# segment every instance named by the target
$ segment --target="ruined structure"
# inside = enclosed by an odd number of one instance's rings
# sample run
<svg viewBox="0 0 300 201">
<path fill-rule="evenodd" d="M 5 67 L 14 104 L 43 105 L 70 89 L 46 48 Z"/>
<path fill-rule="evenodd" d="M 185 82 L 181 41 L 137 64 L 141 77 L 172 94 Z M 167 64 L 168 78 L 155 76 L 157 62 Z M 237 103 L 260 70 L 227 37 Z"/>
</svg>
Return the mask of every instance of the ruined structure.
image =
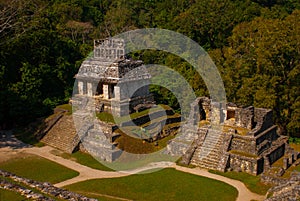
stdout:
<svg viewBox="0 0 300 201">
<path fill-rule="evenodd" d="M 114 131 L 120 126 L 132 126 L 132 122 L 143 130 L 149 128 L 154 132 L 148 132 L 150 142 L 154 141 L 174 133 L 180 127 L 177 123 L 181 121 L 180 115 L 174 114 L 172 110 L 164 109 L 164 112 L 156 111 L 128 122 L 124 121 L 117 125 L 99 121 L 90 115 L 91 111 L 112 113 L 119 117 L 127 115 L 142 108 L 150 108 L 154 105 L 153 97 L 149 92 L 150 76 L 142 61 L 126 59 L 124 41 L 120 39 L 95 40 L 93 55 L 83 62 L 77 75 L 72 102 L 76 109 L 73 113 L 76 128 L 76 132 L 72 132 L 67 138 L 59 137 L 57 133 L 50 130 L 44 138 L 44 143 L 52 144 L 48 142 L 53 140 L 52 146 L 59 144 L 54 139 L 65 139 L 70 142 L 56 147 L 72 152 L 81 141 L 83 146 L 79 146 L 93 155 L 105 161 L 115 161 L 122 153 L 114 140 L 119 136 Z M 174 156 L 182 156 L 182 163 L 191 164 L 205 168 L 223 171 L 230 170 L 241 171 L 257 175 L 269 169 L 273 163 L 284 155 L 287 149 L 287 138 L 279 135 L 277 131 L 277 126 L 273 124 L 271 110 L 260 108 L 238 106 L 232 103 L 226 104 L 212 101 L 205 97 L 198 97 L 191 106 L 191 112 L 189 118 L 181 127 L 181 133 L 168 143 L 165 153 Z M 52 128 L 53 131 L 62 129 L 60 122 L 69 118 L 60 118 Z M 293 162 L 300 157 L 300 153 L 293 153 Z"/>
<path fill-rule="evenodd" d="M 287 143 L 287 138 L 283 136 L 278 135 L 277 130 L 277 126 L 273 124 L 272 117 L 272 111 L 268 109 L 250 107 L 240 107 L 232 103 L 227 103 L 226 106 L 219 103 L 215 103 L 205 97 L 200 97 L 193 103 L 189 121 L 182 127 L 184 135 L 180 136 L 169 143 L 167 148 L 169 154 L 174 155 L 183 154 L 182 163 L 187 164 L 191 164 L 205 168 L 223 171 L 230 170 L 241 171 L 256 175 L 261 173 L 269 168 L 277 160 L 285 154 Z M 197 127 L 194 132 L 190 132 L 192 127 Z M 214 124 L 219 124 L 221 127 L 213 127 Z"/>
<path fill-rule="evenodd" d="M 125 59 L 125 47 L 123 39 L 107 39 L 103 40 L 94 40 L 94 47 L 93 56 L 87 59 L 83 62 L 77 75 L 76 76 L 75 92 L 72 99 L 80 98 L 82 96 L 87 96 L 95 98 L 96 110 L 97 112 L 105 111 L 118 116 L 126 115 L 134 111 L 134 109 L 137 105 L 142 104 L 147 108 L 147 104 L 151 105 L 153 102 L 153 97 L 149 92 L 148 85 L 151 77 L 144 66 L 141 60 Z"/>
</svg>

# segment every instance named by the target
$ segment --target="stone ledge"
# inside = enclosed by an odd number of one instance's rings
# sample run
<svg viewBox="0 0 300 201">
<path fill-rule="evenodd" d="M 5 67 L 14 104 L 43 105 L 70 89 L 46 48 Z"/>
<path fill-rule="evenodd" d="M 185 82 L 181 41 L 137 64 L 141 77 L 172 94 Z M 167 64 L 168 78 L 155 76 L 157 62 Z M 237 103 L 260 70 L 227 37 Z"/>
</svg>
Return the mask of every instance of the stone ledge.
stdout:
<svg viewBox="0 0 300 201">
<path fill-rule="evenodd" d="M 85 197 L 85 196 L 69 191 L 56 187 L 51 184 L 47 182 L 40 182 L 20 177 L 12 173 L 2 170 L 0 170 L 0 176 L 6 177 L 11 179 L 15 181 L 16 182 L 24 184 L 30 187 L 38 190 L 46 194 L 62 199 L 72 200 L 83 201 L 97 201 L 97 199 Z M 47 199 L 43 195 L 35 193 L 28 189 L 24 188 L 19 185 L 12 184 L 8 182 L 2 182 L 1 180 L 0 187 L 6 189 L 11 189 L 16 192 L 23 194 L 21 195 L 26 195 L 26 197 L 35 200 L 39 200 L 43 201 L 46 200 L 50 200 L 52 201 L 52 199 Z"/>
</svg>

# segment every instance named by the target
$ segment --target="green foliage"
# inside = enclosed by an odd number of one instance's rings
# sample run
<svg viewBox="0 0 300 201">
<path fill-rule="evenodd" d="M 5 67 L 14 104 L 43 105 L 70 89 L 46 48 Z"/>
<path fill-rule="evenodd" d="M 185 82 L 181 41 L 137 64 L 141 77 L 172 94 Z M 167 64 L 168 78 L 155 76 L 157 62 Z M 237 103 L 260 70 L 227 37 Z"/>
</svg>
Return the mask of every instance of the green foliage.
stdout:
<svg viewBox="0 0 300 201">
<path fill-rule="evenodd" d="M 133 200 L 143 200 L 147 201 L 154 200 L 199 200 L 200 197 L 203 200 L 235 200 L 238 193 L 235 188 L 225 183 L 207 178 L 185 173 L 168 168 L 160 171 L 149 174 L 133 175 L 119 178 L 103 179 L 91 180 L 77 183 L 66 187 L 72 191 L 79 192 L 83 194 L 89 195 L 89 193 L 106 194 Z"/>
<path fill-rule="evenodd" d="M 289 143 L 299 144 L 300 146 L 300 138 L 293 137 L 289 137 L 289 141 L 288 139 Z"/>
<path fill-rule="evenodd" d="M 51 1 L 41 0 L 0 1 L 0 6 L 3 11 L 0 15 L 1 19 L 9 19 L 10 26 L 6 26 L 5 21 L 0 21 L 0 97 L 0 126 L 12 126 L 16 124 L 26 124 L 37 117 L 44 116 L 50 113 L 55 106 L 67 102 L 72 93 L 74 77 L 83 59 L 87 57 L 93 48 L 93 39 L 113 36 L 119 33 L 133 29 L 155 27 L 173 30 L 182 33 L 196 41 L 209 52 L 218 66 L 224 81 L 228 99 L 232 101 L 247 105 L 253 104 L 258 107 L 265 107 L 274 109 L 276 123 L 280 125 L 281 130 L 291 136 L 299 136 L 300 130 L 299 89 L 299 1 L 295 0 L 284 1 L 278 0 L 269 1 L 263 0 L 226 0 L 221 2 L 216 0 L 173 0 L 169 1 L 155 0 L 108 1 L 67 0 L 68 1 L 55 0 Z M 160 51 L 149 50 L 138 52 L 133 56 L 143 60 L 147 64 L 160 64 L 170 67 L 180 73 L 194 90 L 197 96 L 209 96 L 203 80 L 187 62 L 173 55 Z M 168 104 L 178 112 L 185 113 L 180 107 L 178 98 L 172 94 L 170 89 L 152 85 L 151 89 L 158 103 Z M 186 84 L 170 79 L 178 87 Z M 187 98 L 186 90 L 182 90 L 182 97 Z"/>
<path fill-rule="evenodd" d="M 300 52 L 298 46 L 299 40 L 299 36 L 294 33 L 299 33 L 299 10 L 295 10 L 294 12 L 283 19 L 266 19 L 261 17 L 251 21 L 242 23 L 235 27 L 230 38 L 230 45 L 220 50 L 211 51 L 211 53 L 221 72 L 227 92 L 227 98 L 232 101 L 246 105 L 251 105 L 273 109 L 276 120 L 280 127 L 283 133 L 293 136 L 298 136 L 300 123 L 299 114 L 299 95 L 300 65 L 299 61 L 300 57 Z"/>
<path fill-rule="evenodd" d="M 70 115 L 71 113 L 72 115 L 72 105 L 68 104 L 64 104 L 62 105 L 58 105 L 57 108 L 60 108 L 69 111 L 66 113 Z"/>
</svg>

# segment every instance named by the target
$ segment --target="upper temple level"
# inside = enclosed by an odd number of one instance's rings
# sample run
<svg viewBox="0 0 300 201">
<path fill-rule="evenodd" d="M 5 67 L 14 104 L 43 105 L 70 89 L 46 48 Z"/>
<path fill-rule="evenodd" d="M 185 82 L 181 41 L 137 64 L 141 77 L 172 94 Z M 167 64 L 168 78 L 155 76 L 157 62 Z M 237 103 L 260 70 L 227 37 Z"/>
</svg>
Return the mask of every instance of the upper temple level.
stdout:
<svg viewBox="0 0 300 201">
<path fill-rule="evenodd" d="M 94 40 L 94 58 L 98 60 L 105 61 L 113 61 L 119 59 L 124 59 L 125 57 L 125 46 L 124 41 L 123 39 L 115 38 L 105 38 L 107 39 Z"/>
<path fill-rule="evenodd" d="M 125 47 L 123 39 L 113 39 L 109 38 L 107 39 L 94 41 L 94 48 L 93 55 L 85 60 L 82 64 L 76 76 L 76 86 L 73 92 L 77 98 L 80 96 L 95 97 L 97 103 L 96 107 L 100 111 L 107 111 L 105 112 L 117 111 L 118 115 L 128 114 L 129 112 L 133 111 L 133 108 L 140 104 L 147 104 L 153 102 L 153 98 L 149 91 L 149 87 L 151 76 L 147 69 L 144 65 L 143 61 L 130 59 L 125 58 Z"/>
</svg>

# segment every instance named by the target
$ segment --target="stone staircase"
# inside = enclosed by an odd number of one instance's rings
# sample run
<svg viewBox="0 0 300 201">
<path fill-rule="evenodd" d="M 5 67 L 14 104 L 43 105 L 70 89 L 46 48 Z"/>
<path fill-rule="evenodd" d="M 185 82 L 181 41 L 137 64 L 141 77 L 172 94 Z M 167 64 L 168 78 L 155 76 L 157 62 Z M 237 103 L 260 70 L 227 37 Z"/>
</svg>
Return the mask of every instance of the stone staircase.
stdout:
<svg viewBox="0 0 300 201">
<path fill-rule="evenodd" d="M 63 115 L 53 126 L 41 140 L 41 142 L 61 150 L 68 153 L 72 153 L 74 150 L 78 145 L 79 141 L 78 137 L 76 133 L 76 130 L 74 126 L 72 115 Z"/>
<path fill-rule="evenodd" d="M 194 154 L 196 149 L 203 144 L 203 143 L 208 131 L 208 128 L 206 127 L 201 127 L 203 128 L 198 128 L 198 138 L 194 140 L 190 147 L 189 147 L 185 153 L 182 157 L 181 164 L 186 165 L 190 164 L 191 159 Z"/>
<path fill-rule="evenodd" d="M 193 155 L 191 160 L 191 164 L 198 166 L 202 168 L 217 170 L 219 169 L 219 164 L 222 158 L 222 151 L 224 139 L 224 135 L 221 131 L 210 129 L 208 129 L 208 131 L 202 145 L 198 146 L 195 151 Z"/>
</svg>

